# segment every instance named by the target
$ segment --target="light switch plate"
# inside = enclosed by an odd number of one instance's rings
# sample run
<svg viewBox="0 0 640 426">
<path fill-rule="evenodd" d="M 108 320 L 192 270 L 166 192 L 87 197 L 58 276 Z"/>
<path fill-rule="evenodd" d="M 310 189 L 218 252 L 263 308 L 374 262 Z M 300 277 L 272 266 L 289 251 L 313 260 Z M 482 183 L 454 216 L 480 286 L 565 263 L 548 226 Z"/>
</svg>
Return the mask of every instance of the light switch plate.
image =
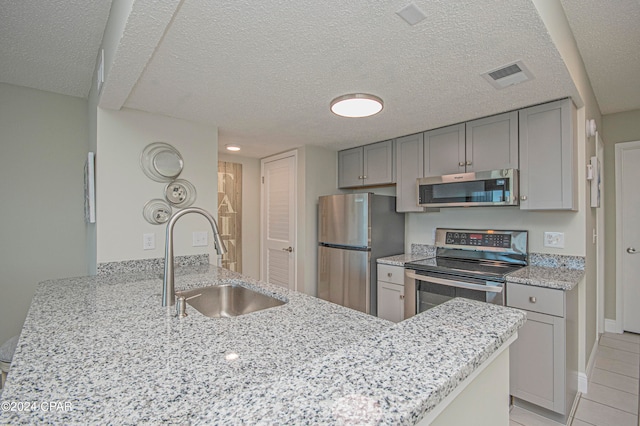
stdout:
<svg viewBox="0 0 640 426">
<path fill-rule="evenodd" d="M 558 232 L 544 232 L 544 247 L 560 248 L 564 248 L 565 241 L 564 238 L 565 237 L 564 233 Z"/>
<path fill-rule="evenodd" d="M 196 231 L 198 232 L 193 232 L 193 241 L 192 246 L 195 247 L 204 246 L 208 246 L 208 232 L 206 231 Z"/>
</svg>

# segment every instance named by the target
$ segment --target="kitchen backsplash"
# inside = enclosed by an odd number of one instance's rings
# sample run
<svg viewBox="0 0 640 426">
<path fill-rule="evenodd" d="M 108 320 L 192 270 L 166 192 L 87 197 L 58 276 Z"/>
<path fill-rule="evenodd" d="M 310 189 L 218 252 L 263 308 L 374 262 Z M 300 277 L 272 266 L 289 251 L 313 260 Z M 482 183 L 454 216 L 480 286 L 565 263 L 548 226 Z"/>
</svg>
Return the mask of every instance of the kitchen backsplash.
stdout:
<svg viewBox="0 0 640 426">
<path fill-rule="evenodd" d="M 412 243 L 411 246 L 411 254 L 416 255 L 425 255 L 426 258 L 433 257 L 435 257 L 436 253 L 436 247 L 432 245 L 422 244 L 418 244 Z"/>
<path fill-rule="evenodd" d="M 581 256 L 560 255 L 556 254 L 536 253 L 529 253 L 529 265 L 534 266 L 538 266 L 554 268 L 563 268 L 585 270 L 585 257 Z"/>
<path fill-rule="evenodd" d="M 97 275 L 107 275 L 115 273 L 134 273 L 144 271 L 151 271 L 155 270 L 162 271 L 164 267 L 164 258 L 156 258 L 152 259 L 147 259 L 131 260 L 115 262 L 99 263 L 97 266 Z M 196 255 L 175 256 L 174 263 L 176 267 L 183 266 L 197 266 L 209 264 L 209 254 L 200 254 Z"/>
<path fill-rule="evenodd" d="M 554 268 L 562 268 L 584 270 L 585 268 L 585 257 L 581 256 L 561 255 L 557 254 L 535 253 L 529 253 L 529 265 L 534 266 L 538 266 Z M 423 255 L 427 258 L 436 256 L 436 246 L 432 245 L 411 243 L 411 255 Z"/>
</svg>

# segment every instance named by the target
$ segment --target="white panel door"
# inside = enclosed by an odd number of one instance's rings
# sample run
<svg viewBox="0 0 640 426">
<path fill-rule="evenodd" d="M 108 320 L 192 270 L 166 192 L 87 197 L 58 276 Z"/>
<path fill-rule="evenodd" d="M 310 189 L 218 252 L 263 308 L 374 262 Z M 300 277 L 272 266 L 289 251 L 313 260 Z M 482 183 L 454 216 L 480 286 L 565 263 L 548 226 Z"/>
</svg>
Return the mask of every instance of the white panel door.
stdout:
<svg viewBox="0 0 640 426">
<path fill-rule="evenodd" d="M 617 262 L 617 274 L 622 285 L 623 313 L 623 330 L 640 334 L 640 278 L 640 223 L 637 219 L 640 215 L 640 192 L 637 185 L 640 181 L 640 141 L 616 145 L 616 199 L 617 221 L 617 248 L 616 252 Z"/>
<path fill-rule="evenodd" d="M 294 290 L 296 289 L 295 276 L 295 228 L 296 206 L 296 158 L 295 153 L 288 153 L 262 160 L 262 174 L 263 178 L 262 197 L 262 248 L 261 279 L 270 283 Z"/>
</svg>

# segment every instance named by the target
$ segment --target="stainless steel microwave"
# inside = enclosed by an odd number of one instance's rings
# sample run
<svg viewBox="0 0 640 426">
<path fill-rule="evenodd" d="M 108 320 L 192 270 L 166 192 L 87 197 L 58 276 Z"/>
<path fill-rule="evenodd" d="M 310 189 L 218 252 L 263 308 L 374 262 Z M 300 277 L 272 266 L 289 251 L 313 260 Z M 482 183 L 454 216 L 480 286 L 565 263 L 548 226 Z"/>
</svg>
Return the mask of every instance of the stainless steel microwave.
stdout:
<svg viewBox="0 0 640 426">
<path fill-rule="evenodd" d="M 422 178 L 417 179 L 417 197 L 419 206 L 431 208 L 446 207 L 491 206 L 515 206 L 519 204 L 518 189 L 518 169 L 501 169 L 497 170 L 455 174 Z"/>
</svg>

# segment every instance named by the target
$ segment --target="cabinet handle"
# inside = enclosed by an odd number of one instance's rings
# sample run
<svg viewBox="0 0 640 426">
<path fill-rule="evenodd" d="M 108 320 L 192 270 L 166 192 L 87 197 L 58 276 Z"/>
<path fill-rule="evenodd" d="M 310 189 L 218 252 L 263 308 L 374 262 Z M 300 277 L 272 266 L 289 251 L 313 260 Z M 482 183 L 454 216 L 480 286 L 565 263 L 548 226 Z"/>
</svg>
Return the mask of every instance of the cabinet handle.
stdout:
<svg viewBox="0 0 640 426">
<path fill-rule="evenodd" d="M 468 166 L 472 165 L 472 162 L 471 161 L 467 161 L 466 164 Z"/>
<path fill-rule="evenodd" d="M 525 195 L 523 195 L 520 197 L 521 201 L 525 201 L 527 200 L 527 196 Z"/>
<path fill-rule="evenodd" d="M 533 296 L 529 297 L 530 304 L 531 303 L 535 303 L 537 302 L 537 298 Z"/>
<path fill-rule="evenodd" d="M 367 176 L 365 175 L 361 178 L 366 179 L 367 179 Z"/>
<path fill-rule="evenodd" d="M 390 272 L 386 275 L 390 278 L 392 277 L 392 273 Z"/>
<path fill-rule="evenodd" d="M 402 300 L 406 297 L 404 295 L 400 295 L 400 299 Z"/>
<path fill-rule="evenodd" d="M 459 166 L 461 167 L 465 165 L 465 163 L 463 162 L 459 162 Z"/>
</svg>

